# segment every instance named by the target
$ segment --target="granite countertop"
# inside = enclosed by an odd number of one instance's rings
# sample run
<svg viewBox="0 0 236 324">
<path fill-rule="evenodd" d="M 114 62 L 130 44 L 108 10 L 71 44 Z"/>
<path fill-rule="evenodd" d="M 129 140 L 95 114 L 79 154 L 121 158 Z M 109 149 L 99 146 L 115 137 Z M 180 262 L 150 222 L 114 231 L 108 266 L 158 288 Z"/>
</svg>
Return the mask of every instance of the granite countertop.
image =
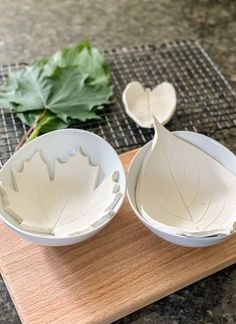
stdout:
<svg viewBox="0 0 236 324">
<path fill-rule="evenodd" d="M 159 44 L 165 41 L 180 39 L 197 39 L 208 51 L 210 55 L 233 85 L 236 88 L 236 0 L 145 0 L 141 1 L 129 0 L 99 0 L 95 1 L 77 0 L 43 0 L 39 1 L 29 0 L 13 1 L 1 0 L 0 5 L 1 18 L 0 31 L 0 64 L 19 62 L 28 62 L 37 57 L 51 54 L 57 49 L 71 45 L 83 39 L 90 39 L 93 45 L 102 48 L 136 45 L 151 43 Z M 170 324 L 185 323 L 236 323 L 236 267 L 232 266 L 222 271 L 136 312 L 116 322 L 119 323 L 166 323 Z M 21 323 L 3 282 L 0 277 L 0 323 Z M 230 140 L 235 142 L 236 130 L 228 130 Z"/>
</svg>

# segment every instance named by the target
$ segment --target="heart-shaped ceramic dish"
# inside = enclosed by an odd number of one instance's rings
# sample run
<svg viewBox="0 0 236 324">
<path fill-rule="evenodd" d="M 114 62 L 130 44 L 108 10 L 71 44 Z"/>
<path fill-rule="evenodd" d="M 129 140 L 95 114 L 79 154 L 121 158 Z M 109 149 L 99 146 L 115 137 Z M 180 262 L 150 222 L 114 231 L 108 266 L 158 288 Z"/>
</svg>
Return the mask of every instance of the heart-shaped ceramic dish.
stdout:
<svg viewBox="0 0 236 324">
<path fill-rule="evenodd" d="M 104 227 L 112 219 L 119 209 L 122 204 L 125 195 L 126 185 L 125 173 L 119 157 L 113 148 L 104 140 L 100 137 L 90 132 L 74 129 L 66 129 L 48 133 L 32 141 L 25 145 L 10 158 L 2 168 L 0 172 L 0 181 L 13 189 L 14 187 L 12 169 L 17 170 L 21 170 L 25 162 L 31 159 L 38 151 L 46 158 L 49 171 L 54 169 L 56 161 L 66 161 L 68 157 L 75 154 L 74 152 L 80 150 L 88 156 L 92 164 L 100 167 L 100 172 L 97 184 L 100 184 L 115 171 L 118 171 L 119 176 L 118 179 L 119 190 L 122 195 L 114 207 L 111 216 L 103 222 L 98 222 L 98 225 L 83 232 L 70 236 L 57 236 L 47 233 L 38 233 L 20 228 L 17 222 L 4 208 L 4 202 L 0 194 L 0 217 L 3 222 L 19 236 L 36 243 L 51 246 L 61 246 L 74 244 L 89 238 L 94 235 Z"/>
<path fill-rule="evenodd" d="M 159 84 L 153 89 L 144 88 L 139 82 L 133 81 L 128 84 L 125 89 L 123 93 L 122 98 L 126 113 L 131 118 L 141 127 L 148 128 L 153 128 L 153 116 L 163 125 L 164 125 L 171 119 L 175 112 L 177 102 L 176 93 L 175 89 L 171 83 L 165 82 Z"/>
<path fill-rule="evenodd" d="M 136 215 L 143 224 L 148 228 L 155 234 L 170 242 L 180 245 L 192 247 L 202 247 L 216 244 L 226 240 L 229 236 L 224 235 L 220 236 L 203 237 L 196 237 L 177 235 L 163 230 L 154 226 L 147 221 L 140 213 L 137 206 L 136 199 L 136 186 L 139 174 L 144 158 L 149 150 L 151 149 L 151 141 L 143 147 L 138 152 L 133 159 L 130 165 L 127 180 L 127 188 L 128 198 L 131 206 Z M 203 135 L 190 132 L 180 131 L 175 133 L 175 135 L 193 144 L 213 157 L 225 167 L 231 171 L 232 173 L 236 175 L 236 159 L 235 155 L 219 143 Z"/>
</svg>

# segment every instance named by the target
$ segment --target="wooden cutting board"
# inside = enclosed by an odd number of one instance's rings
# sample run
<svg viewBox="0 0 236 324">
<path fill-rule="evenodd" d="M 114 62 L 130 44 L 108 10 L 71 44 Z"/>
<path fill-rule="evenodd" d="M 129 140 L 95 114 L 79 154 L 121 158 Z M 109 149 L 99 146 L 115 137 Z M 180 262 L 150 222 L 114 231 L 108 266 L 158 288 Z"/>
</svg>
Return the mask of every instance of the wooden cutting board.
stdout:
<svg viewBox="0 0 236 324">
<path fill-rule="evenodd" d="M 95 237 L 80 244 L 68 247 L 48 247 L 38 246 L 23 240 L 13 234 L 1 224 L 0 229 L 0 267 L 2 275 L 7 286 L 23 323 L 58 323 L 62 324 L 85 323 L 109 323 L 213 273 L 236 262 L 236 236 L 229 240 L 217 246 L 199 249 L 185 248 L 171 244 L 155 236 L 140 223 L 132 211 L 126 198 L 120 211 L 111 223 Z M 121 155 L 126 171 L 134 151 Z"/>
</svg>

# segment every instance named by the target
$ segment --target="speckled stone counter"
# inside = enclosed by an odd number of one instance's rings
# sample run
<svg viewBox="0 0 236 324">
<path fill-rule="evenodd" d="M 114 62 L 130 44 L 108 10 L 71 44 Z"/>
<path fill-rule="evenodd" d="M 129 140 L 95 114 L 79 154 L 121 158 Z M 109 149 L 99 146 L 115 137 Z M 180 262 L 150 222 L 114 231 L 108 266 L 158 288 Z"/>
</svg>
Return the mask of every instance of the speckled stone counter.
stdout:
<svg viewBox="0 0 236 324">
<path fill-rule="evenodd" d="M 53 0 L 49 1 L 45 0 L 38 1 L 30 0 L 12 1 L 0 0 L 0 64 L 24 61 L 29 62 L 35 58 L 53 53 L 57 49 L 71 45 L 83 39 L 90 39 L 92 44 L 100 48 L 105 48 L 153 43 L 159 44 L 165 41 L 179 39 L 198 39 L 236 89 L 236 0 L 228 0 L 149 0 L 144 1 L 132 0 Z M 166 324 L 189 323 L 236 323 L 236 267 L 232 266 L 183 290 L 144 308 L 116 322 L 119 323 L 161 323 Z M 2 280 L 0 278 L 0 323 L 21 323 Z M 227 130 L 231 142 L 225 143 L 230 146 L 236 139 L 236 129 Z"/>
</svg>

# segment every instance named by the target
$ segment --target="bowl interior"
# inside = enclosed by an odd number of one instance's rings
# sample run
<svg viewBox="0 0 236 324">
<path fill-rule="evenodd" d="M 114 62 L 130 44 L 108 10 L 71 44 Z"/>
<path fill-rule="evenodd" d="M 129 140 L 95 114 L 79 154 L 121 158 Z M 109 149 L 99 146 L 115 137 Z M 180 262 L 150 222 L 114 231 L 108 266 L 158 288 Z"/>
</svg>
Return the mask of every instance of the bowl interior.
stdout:
<svg viewBox="0 0 236 324">
<path fill-rule="evenodd" d="M 49 171 L 53 176 L 54 170 L 54 164 L 57 159 L 61 161 L 67 160 L 68 156 L 74 154 L 77 150 L 82 149 L 83 152 L 90 157 L 92 164 L 99 165 L 101 169 L 100 175 L 98 181 L 99 184 L 105 177 L 109 175 L 115 170 L 119 171 L 119 177 L 120 191 L 124 197 L 126 186 L 126 182 L 124 170 L 121 162 L 115 150 L 104 140 L 100 137 L 92 133 L 86 131 L 74 129 L 65 129 L 48 133 L 25 145 L 9 159 L 0 171 L 0 181 L 14 189 L 11 169 L 21 170 L 23 166 L 24 161 L 31 158 L 37 151 L 40 151 L 43 158 L 47 163 L 49 167 Z M 14 219 L 4 211 L 3 206 L 2 198 L 0 194 L 0 215 L 4 222 L 14 229 L 24 232 L 27 232 L 18 228 L 17 223 Z M 113 209 L 116 214 L 123 201 L 122 197 Z M 49 236 L 54 239 L 58 239 L 50 234 L 39 234 L 30 232 L 31 235 L 36 236 Z"/>
<path fill-rule="evenodd" d="M 230 151 L 222 145 L 214 140 L 204 135 L 196 133 L 184 131 L 180 131 L 178 132 L 174 132 L 175 135 L 193 144 L 201 149 L 210 155 L 236 175 L 236 156 Z M 131 162 L 128 174 L 127 181 L 127 192 L 130 203 L 133 209 L 137 216 L 143 223 L 149 227 L 152 227 L 140 213 L 137 207 L 136 200 L 136 186 L 139 174 L 142 164 L 144 158 L 148 151 L 151 147 L 151 141 L 141 148 L 141 149 L 135 156 Z M 175 234 L 171 234 L 172 236 L 183 237 L 179 235 Z M 197 240 L 202 240 L 202 237 L 197 238 L 193 238 Z M 208 239 L 211 239 L 209 236 Z"/>
</svg>

